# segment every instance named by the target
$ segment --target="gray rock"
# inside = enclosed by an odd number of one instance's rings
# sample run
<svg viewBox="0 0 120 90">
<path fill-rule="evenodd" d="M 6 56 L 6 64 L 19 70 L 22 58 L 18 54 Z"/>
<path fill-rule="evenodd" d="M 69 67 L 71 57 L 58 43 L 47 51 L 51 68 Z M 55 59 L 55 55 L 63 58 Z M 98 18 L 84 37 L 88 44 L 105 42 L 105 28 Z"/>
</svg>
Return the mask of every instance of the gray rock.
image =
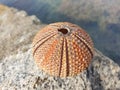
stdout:
<svg viewBox="0 0 120 90">
<path fill-rule="evenodd" d="M 54 77 L 50 76 L 38 68 L 35 63 L 32 54 L 31 47 L 32 40 L 37 31 L 44 26 L 35 16 L 29 16 L 23 11 L 19 11 L 15 9 L 11 8 L 8 8 L 8 9 L 1 13 L 0 14 L 0 45 L 1 43 L 0 49 L 1 53 L 0 54 L 0 88 L 3 90 L 120 90 L 120 68 L 117 64 L 97 50 L 95 48 L 95 55 L 88 69 L 84 71 L 78 75 L 74 77 L 70 77 L 64 78 Z"/>
</svg>

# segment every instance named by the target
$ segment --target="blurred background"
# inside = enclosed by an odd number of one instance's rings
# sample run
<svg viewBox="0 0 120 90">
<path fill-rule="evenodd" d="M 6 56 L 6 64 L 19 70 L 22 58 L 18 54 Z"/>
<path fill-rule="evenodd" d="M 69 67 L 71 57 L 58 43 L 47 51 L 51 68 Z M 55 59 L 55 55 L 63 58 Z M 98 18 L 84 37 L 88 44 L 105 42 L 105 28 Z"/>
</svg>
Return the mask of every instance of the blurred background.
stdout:
<svg viewBox="0 0 120 90">
<path fill-rule="evenodd" d="M 114 61 L 120 65 L 120 0 L 0 0 L 0 3 L 12 7 L 14 7 L 20 10 L 24 10 L 30 15 L 35 15 L 39 18 L 42 23 L 46 23 L 47 24 L 60 21 L 66 21 L 77 24 L 87 31 L 89 33 L 93 40 L 96 48 L 102 52 L 105 55 L 109 57 L 114 60 Z"/>
</svg>

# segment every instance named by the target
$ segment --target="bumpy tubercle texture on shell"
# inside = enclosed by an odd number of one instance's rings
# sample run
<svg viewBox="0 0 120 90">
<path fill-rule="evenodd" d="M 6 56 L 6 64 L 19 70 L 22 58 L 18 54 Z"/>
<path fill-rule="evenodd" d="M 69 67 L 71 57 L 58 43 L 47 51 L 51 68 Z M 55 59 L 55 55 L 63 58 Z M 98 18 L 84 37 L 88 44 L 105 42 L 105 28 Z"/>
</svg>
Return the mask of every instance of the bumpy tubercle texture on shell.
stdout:
<svg viewBox="0 0 120 90">
<path fill-rule="evenodd" d="M 71 23 L 65 22 L 58 22 L 56 23 L 50 24 L 45 27 L 37 33 L 33 40 L 33 55 L 36 62 L 39 68 L 51 75 L 55 76 L 64 77 L 70 76 L 74 76 L 78 74 L 82 71 L 88 67 L 92 59 L 94 54 L 94 50 L 93 43 L 90 37 L 83 29 L 76 25 Z"/>
</svg>

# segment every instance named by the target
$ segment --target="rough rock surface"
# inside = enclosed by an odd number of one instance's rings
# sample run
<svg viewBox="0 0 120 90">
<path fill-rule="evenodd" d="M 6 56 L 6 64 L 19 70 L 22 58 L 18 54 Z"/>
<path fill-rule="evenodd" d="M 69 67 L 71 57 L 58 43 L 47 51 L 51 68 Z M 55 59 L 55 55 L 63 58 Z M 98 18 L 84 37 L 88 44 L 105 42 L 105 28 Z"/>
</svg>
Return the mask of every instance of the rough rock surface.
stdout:
<svg viewBox="0 0 120 90">
<path fill-rule="evenodd" d="M 39 69 L 38 68 L 35 63 L 31 52 L 31 43 L 34 36 L 39 29 L 44 26 L 35 16 L 27 16 L 27 14 L 23 11 L 18 11 L 18 10 L 0 5 L 0 52 L 1 50 L 0 57 L 0 89 L 3 90 L 120 90 L 120 68 L 117 64 L 107 57 L 105 56 L 97 50 L 95 50 L 95 55 L 88 69 L 84 71 L 78 75 L 74 77 L 63 78 L 55 77 L 50 76 Z"/>
</svg>

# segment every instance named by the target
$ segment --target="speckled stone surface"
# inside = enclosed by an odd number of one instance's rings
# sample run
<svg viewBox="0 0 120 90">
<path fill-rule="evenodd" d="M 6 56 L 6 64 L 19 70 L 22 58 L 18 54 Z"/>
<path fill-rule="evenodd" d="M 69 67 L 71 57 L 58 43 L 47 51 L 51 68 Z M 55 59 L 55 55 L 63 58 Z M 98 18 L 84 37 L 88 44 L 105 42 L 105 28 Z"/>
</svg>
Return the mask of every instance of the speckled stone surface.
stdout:
<svg viewBox="0 0 120 90">
<path fill-rule="evenodd" d="M 105 56 L 100 52 L 97 50 L 95 50 L 95 55 L 88 69 L 78 75 L 74 77 L 63 78 L 55 77 L 50 76 L 39 69 L 35 63 L 32 54 L 32 49 L 31 51 L 32 46 L 31 43 L 34 36 L 40 28 L 44 26 L 44 24 L 40 23 L 38 19 L 36 18 L 32 18 L 31 16 L 27 16 L 25 12 L 23 11 L 17 11 L 19 10 L 9 8 L 8 11 L 6 9 L 4 12 L 0 13 L 0 40 L 1 38 L 0 45 L 0 52 L 1 50 L 0 57 L 1 57 L 0 62 L 0 89 L 3 90 L 120 90 L 120 67 L 114 62 L 109 58 Z M 5 38 L 3 37 L 6 36 Z"/>
</svg>

